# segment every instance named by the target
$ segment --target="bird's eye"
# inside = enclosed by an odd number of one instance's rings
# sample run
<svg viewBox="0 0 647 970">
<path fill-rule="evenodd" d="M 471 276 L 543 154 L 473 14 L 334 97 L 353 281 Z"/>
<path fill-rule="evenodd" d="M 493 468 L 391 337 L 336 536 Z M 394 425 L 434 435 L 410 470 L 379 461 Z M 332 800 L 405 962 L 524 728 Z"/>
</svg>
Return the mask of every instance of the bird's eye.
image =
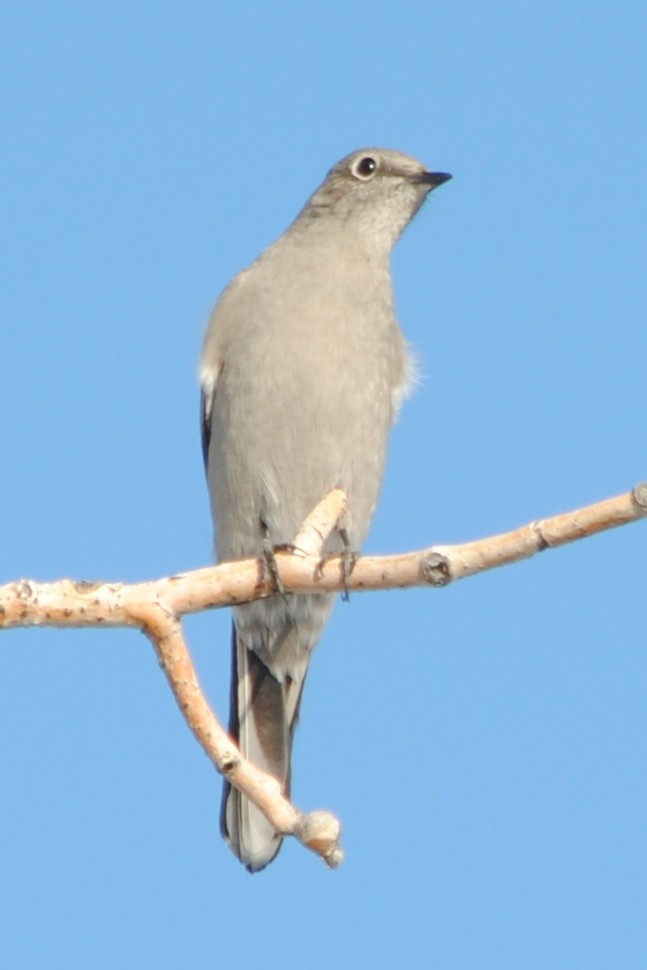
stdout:
<svg viewBox="0 0 647 970">
<path fill-rule="evenodd" d="M 352 174 L 357 178 L 361 180 L 366 181 L 373 177 L 376 173 L 377 169 L 377 162 L 372 156 L 364 156 L 357 160 L 352 167 Z"/>
</svg>

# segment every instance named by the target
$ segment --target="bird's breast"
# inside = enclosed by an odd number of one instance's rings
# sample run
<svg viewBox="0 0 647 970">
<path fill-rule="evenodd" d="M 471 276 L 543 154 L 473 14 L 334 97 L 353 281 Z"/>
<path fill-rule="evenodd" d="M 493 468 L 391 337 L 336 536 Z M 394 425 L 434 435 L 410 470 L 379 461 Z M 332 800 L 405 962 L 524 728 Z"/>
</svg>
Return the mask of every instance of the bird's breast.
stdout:
<svg viewBox="0 0 647 970">
<path fill-rule="evenodd" d="M 256 280 L 246 280 L 245 310 L 239 314 L 240 326 L 227 335 L 214 407 L 209 461 L 220 557 L 247 555 L 259 545 L 264 521 L 274 543 L 289 542 L 312 507 L 333 487 L 342 487 L 349 497 L 351 533 L 354 544 L 360 545 L 368 528 L 381 482 L 391 410 L 393 360 L 401 344 L 392 309 L 390 282 L 377 279 L 374 273 L 364 282 L 355 275 L 325 273 L 325 261 L 313 266 L 311 258 L 297 261 L 298 271 L 282 277 L 278 267 L 263 266 Z"/>
</svg>

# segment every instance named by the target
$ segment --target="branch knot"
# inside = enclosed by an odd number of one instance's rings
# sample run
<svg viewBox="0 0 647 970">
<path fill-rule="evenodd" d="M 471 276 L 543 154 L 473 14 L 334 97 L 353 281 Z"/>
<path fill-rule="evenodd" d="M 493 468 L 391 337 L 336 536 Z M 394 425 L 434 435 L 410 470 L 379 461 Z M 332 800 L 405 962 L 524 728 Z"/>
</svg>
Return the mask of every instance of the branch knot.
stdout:
<svg viewBox="0 0 647 970">
<path fill-rule="evenodd" d="M 452 581 L 451 566 L 449 559 L 444 555 L 431 549 L 421 560 L 420 569 L 421 576 L 425 584 L 429 585 L 435 588 L 441 588 L 447 585 Z"/>
</svg>

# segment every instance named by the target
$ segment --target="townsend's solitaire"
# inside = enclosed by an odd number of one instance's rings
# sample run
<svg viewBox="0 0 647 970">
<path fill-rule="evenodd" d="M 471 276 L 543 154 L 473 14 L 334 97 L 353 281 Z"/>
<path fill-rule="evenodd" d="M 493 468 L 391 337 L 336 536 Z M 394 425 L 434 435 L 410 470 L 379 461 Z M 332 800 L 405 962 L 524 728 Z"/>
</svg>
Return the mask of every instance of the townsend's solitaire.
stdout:
<svg viewBox="0 0 647 970">
<path fill-rule="evenodd" d="M 395 315 L 389 265 L 391 249 L 430 191 L 451 177 L 430 171 L 411 157 L 389 150 L 371 148 L 354 152 L 334 166 L 286 232 L 228 285 L 217 302 L 207 329 L 201 362 L 204 453 L 218 560 L 271 556 L 271 548 L 290 543 L 307 515 L 329 490 L 339 486 L 348 496 L 349 510 L 343 524 L 325 543 L 324 555 L 360 549 L 372 519 L 382 481 L 388 430 L 407 391 L 411 365 Z M 230 731 L 245 756 L 278 779 L 289 795 L 291 745 L 310 656 L 332 609 L 333 595 L 278 595 L 234 608 Z M 234 788 L 225 783 L 221 817 L 222 833 L 233 851 L 251 872 L 265 867 L 277 854 L 282 841 L 263 814 Z"/>
</svg>

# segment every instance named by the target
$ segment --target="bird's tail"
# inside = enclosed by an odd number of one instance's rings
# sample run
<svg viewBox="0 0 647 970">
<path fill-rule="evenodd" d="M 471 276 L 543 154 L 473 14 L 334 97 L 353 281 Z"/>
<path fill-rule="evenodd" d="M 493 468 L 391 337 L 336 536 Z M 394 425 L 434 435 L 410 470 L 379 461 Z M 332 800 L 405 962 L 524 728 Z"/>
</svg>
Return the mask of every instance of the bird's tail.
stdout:
<svg viewBox="0 0 647 970">
<path fill-rule="evenodd" d="M 290 764 L 292 743 L 307 666 L 307 661 L 299 682 L 287 675 L 282 682 L 277 679 L 254 651 L 247 648 L 234 626 L 232 637 L 232 671 L 229 733 L 237 742 L 243 755 L 256 766 L 277 778 L 288 797 L 290 786 Z M 221 811 L 221 831 L 230 848 L 250 872 L 258 871 L 272 861 L 281 847 L 282 839 L 262 812 L 226 781 L 223 791 Z"/>
</svg>

